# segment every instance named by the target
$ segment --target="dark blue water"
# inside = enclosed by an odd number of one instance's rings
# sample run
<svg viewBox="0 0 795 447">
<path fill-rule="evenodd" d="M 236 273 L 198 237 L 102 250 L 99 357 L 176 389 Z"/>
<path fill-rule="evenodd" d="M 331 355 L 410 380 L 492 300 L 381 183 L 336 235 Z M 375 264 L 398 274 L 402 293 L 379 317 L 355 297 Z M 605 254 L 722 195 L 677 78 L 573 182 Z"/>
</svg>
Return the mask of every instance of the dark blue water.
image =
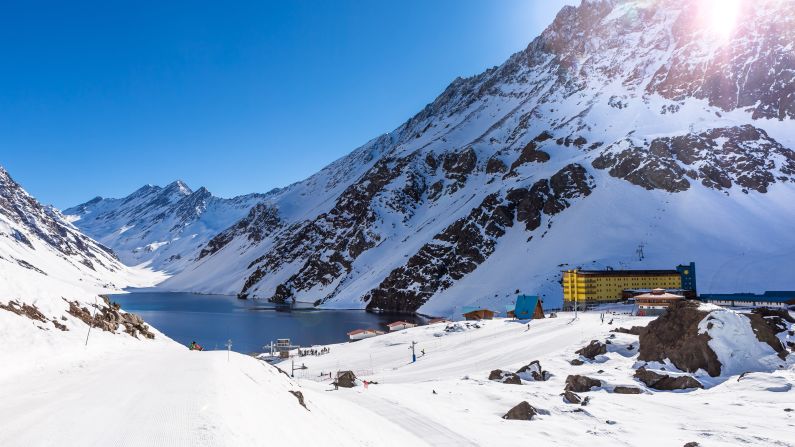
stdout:
<svg viewBox="0 0 795 447">
<path fill-rule="evenodd" d="M 384 324 L 398 320 L 412 321 L 411 317 L 385 314 L 378 314 L 352 310 L 322 310 L 284 306 L 277 307 L 271 304 L 258 301 L 240 300 L 234 297 L 217 295 L 202 295 L 187 293 L 154 293 L 149 292 L 110 296 L 111 300 L 119 303 L 124 310 L 138 314 L 147 322 L 171 338 L 186 345 L 194 340 L 206 349 L 224 349 L 227 339 L 232 339 L 232 350 L 244 353 L 262 352 L 264 346 L 279 338 L 290 338 L 293 344 L 304 346 L 335 343 L 347 341 L 347 332 L 360 328 L 371 328 L 385 330 Z"/>
</svg>

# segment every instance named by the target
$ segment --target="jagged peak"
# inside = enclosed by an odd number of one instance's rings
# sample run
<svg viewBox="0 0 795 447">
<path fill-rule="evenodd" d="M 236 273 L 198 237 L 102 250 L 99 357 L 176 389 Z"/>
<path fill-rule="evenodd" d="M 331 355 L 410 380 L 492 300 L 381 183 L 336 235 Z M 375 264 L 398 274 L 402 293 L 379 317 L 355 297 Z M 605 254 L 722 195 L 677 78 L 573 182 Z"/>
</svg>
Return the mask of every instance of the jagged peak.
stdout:
<svg viewBox="0 0 795 447">
<path fill-rule="evenodd" d="M 170 192 L 177 192 L 183 195 L 189 195 L 193 193 L 190 187 L 182 180 L 178 179 L 165 187 L 164 190 Z"/>
</svg>

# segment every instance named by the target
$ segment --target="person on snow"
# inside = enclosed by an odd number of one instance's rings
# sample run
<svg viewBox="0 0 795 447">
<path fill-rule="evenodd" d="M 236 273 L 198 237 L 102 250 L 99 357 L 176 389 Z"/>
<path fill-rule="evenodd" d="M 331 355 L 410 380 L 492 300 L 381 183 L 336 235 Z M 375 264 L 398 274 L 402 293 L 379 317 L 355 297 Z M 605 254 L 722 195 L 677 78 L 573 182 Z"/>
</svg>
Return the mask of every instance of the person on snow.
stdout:
<svg viewBox="0 0 795 447">
<path fill-rule="evenodd" d="M 189 349 L 192 351 L 195 350 L 199 351 L 203 351 L 203 348 L 198 344 L 194 341 L 191 341 L 193 342 L 189 345 Z"/>
</svg>

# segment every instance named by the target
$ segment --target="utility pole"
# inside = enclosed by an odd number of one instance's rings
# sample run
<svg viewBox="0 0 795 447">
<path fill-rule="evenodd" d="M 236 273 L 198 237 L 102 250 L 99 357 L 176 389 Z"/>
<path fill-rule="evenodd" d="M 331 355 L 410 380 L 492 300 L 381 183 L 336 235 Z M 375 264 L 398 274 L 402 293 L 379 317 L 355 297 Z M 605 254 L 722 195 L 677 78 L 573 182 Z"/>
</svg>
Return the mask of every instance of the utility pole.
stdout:
<svg viewBox="0 0 795 447">
<path fill-rule="evenodd" d="M 92 320 L 90 325 L 88 331 L 85 343 L 85 346 L 87 346 L 91 330 L 93 328 L 94 322 L 96 318 L 96 315 L 98 307 L 98 303 L 96 297 L 95 298 L 95 307 L 94 312 L 92 316 Z"/>
<path fill-rule="evenodd" d="M 226 345 L 228 352 L 228 359 L 227 357 L 228 363 L 230 359 L 230 355 L 232 344 L 232 340 L 230 339 L 228 339 Z"/>
<path fill-rule="evenodd" d="M 416 358 L 415 347 L 417 343 L 418 342 L 412 341 L 411 344 L 410 348 L 412 352 L 412 363 L 416 362 Z"/>
</svg>

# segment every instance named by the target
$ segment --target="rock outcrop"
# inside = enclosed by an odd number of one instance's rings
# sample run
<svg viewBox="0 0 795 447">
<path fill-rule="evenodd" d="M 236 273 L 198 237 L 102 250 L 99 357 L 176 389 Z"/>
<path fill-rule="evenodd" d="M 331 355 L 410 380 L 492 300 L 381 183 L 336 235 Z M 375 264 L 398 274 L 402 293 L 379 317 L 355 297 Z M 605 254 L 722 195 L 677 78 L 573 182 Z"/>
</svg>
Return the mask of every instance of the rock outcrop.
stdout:
<svg viewBox="0 0 795 447">
<path fill-rule="evenodd" d="M 672 306 L 667 313 L 652 321 L 640 336 L 639 360 L 663 362 L 667 359 L 680 370 L 692 373 L 703 370 L 713 377 L 750 371 L 775 369 L 775 362 L 768 358 L 771 350 L 781 359 L 786 359 L 788 352 L 776 334 L 787 328 L 786 320 L 779 316 L 760 311 L 748 314 L 737 313 L 732 310 L 685 300 Z M 743 356 L 735 356 L 736 349 L 744 350 Z M 763 348 L 760 342 L 766 344 L 770 349 Z"/>
<path fill-rule="evenodd" d="M 546 381 L 551 377 L 551 373 L 547 371 L 543 370 L 542 366 L 538 360 L 534 360 L 529 364 L 524 366 L 515 372 L 520 377 L 525 380 L 542 381 Z"/>
<path fill-rule="evenodd" d="M 580 349 L 575 352 L 583 357 L 593 360 L 599 355 L 603 355 L 607 353 L 607 347 L 605 343 L 600 342 L 597 340 L 592 340 L 588 345 Z"/>
<path fill-rule="evenodd" d="M 657 373 L 644 368 L 640 368 L 635 372 L 634 377 L 653 389 L 670 391 L 673 390 L 681 390 L 699 388 L 703 388 L 703 385 L 695 379 L 689 376 L 671 376 Z"/>
<path fill-rule="evenodd" d="M 579 375 L 569 375 L 566 380 L 565 391 L 580 392 L 587 392 L 594 388 L 603 386 L 600 380 L 590 378 L 590 377 Z"/>
<path fill-rule="evenodd" d="M 501 383 L 510 384 L 520 385 L 522 384 L 520 376 L 514 373 L 507 371 L 497 369 L 497 370 L 492 370 L 488 378 L 489 380 L 496 381 Z"/>
<path fill-rule="evenodd" d="M 526 401 L 524 401 L 514 407 L 506 413 L 503 417 L 503 419 L 510 420 L 521 420 L 528 421 L 538 414 L 538 411 Z"/>
<path fill-rule="evenodd" d="M 664 362 L 667 358 L 679 369 L 689 372 L 695 372 L 702 369 L 714 377 L 720 375 L 721 369 L 721 364 L 716 354 L 709 345 L 710 335 L 699 330 L 699 324 L 708 316 L 709 311 L 699 309 L 701 303 L 690 301 L 686 301 L 673 305 L 667 313 L 650 322 L 646 330 L 640 334 L 639 360 Z"/>
<path fill-rule="evenodd" d="M 135 314 L 125 312 L 121 311 L 118 305 L 109 303 L 107 299 L 103 297 L 105 302 L 100 304 L 92 311 L 75 301 L 68 301 L 69 306 L 68 313 L 84 322 L 92 327 L 105 331 L 114 333 L 122 326 L 125 332 L 136 338 L 140 335 L 148 339 L 154 339 L 155 335 L 141 317 Z"/>
</svg>

